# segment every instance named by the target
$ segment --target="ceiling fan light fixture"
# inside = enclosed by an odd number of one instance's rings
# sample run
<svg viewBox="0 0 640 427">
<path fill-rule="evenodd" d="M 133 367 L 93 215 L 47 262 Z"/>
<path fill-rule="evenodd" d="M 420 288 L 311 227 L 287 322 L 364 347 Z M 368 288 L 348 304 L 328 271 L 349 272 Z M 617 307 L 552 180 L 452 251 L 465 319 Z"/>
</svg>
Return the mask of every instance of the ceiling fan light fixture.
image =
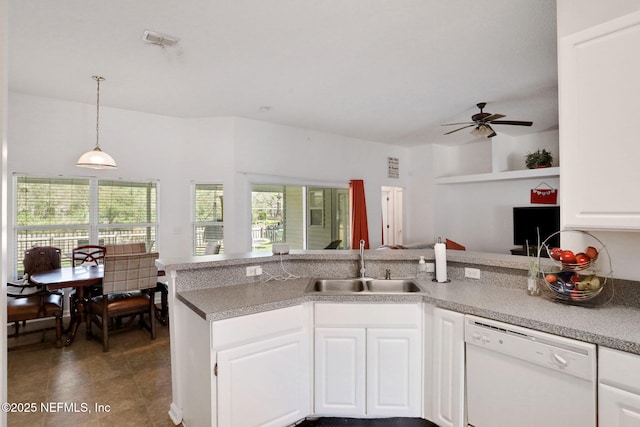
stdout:
<svg viewBox="0 0 640 427">
<path fill-rule="evenodd" d="M 471 131 L 471 134 L 477 137 L 483 137 L 490 138 L 496 135 L 492 128 L 485 124 L 480 124 Z"/>
<path fill-rule="evenodd" d="M 533 122 L 529 121 L 511 120 L 499 120 L 507 116 L 500 114 L 493 114 L 484 112 L 483 110 L 487 103 L 482 102 L 477 104 L 477 106 L 480 110 L 480 112 L 472 115 L 470 122 L 452 123 L 443 124 L 442 126 L 453 126 L 451 125 L 463 126 L 445 133 L 444 135 L 448 135 L 470 127 L 475 127 L 470 133 L 476 137 L 482 137 L 491 138 L 497 135 L 491 125 L 505 125 L 528 126 L 532 126 Z"/>
<path fill-rule="evenodd" d="M 75 166 L 94 169 L 116 169 L 117 167 L 116 163 L 112 156 L 101 150 L 99 143 L 99 106 L 100 86 L 100 82 L 105 80 L 104 77 L 98 76 L 91 76 L 97 83 L 96 112 L 96 143 L 94 149 L 81 155 Z"/>
</svg>

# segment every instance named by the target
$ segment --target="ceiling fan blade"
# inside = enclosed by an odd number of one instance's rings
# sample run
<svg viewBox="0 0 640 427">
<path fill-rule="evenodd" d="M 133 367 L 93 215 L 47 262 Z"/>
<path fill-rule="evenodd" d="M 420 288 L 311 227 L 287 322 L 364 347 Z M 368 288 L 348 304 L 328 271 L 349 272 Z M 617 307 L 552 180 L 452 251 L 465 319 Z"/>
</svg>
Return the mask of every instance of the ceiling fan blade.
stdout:
<svg viewBox="0 0 640 427">
<path fill-rule="evenodd" d="M 485 119 L 493 115 L 491 113 L 481 112 L 482 113 L 477 113 L 472 115 L 472 117 L 471 117 L 474 122 L 484 121 Z"/>
<path fill-rule="evenodd" d="M 469 124 L 469 125 L 462 127 L 446 133 L 443 135 L 446 135 L 462 130 L 476 125 L 474 124 Z"/>
<path fill-rule="evenodd" d="M 495 131 L 487 124 L 488 125 L 484 125 L 490 130 L 491 130 L 491 134 L 487 135 L 487 138 L 491 138 L 497 135 Z"/>
<path fill-rule="evenodd" d="M 496 121 L 492 121 L 491 124 L 504 125 L 509 125 L 528 126 L 532 126 L 533 122 L 531 121 L 518 121 L 502 120 L 498 120 Z"/>
<path fill-rule="evenodd" d="M 459 125 L 472 125 L 476 123 L 470 122 L 461 122 L 459 123 L 452 123 L 442 124 L 441 126 Z"/>
<path fill-rule="evenodd" d="M 483 121 L 490 122 L 491 122 L 494 120 L 496 120 L 507 116 L 500 114 L 493 114 L 483 119 Z"/>
</svg>

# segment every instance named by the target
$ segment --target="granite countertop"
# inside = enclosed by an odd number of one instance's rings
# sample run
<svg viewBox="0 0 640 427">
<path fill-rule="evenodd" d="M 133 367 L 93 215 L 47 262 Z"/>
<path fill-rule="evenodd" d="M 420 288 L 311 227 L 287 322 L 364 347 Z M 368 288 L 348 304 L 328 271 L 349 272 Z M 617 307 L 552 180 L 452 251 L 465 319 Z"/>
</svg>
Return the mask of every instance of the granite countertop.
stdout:
<svg viewBox="0 0 640 427">
<path fill-rule="evenodd" d="M 547 298 L 527 296 L 526 290 L 486 284 L 465 280 L 454 280 L 449 283 L 435 283 L 430 280 L 416 279 L 424 292 L 405 294 L 371 294 L 349 295 L 304 293 L 310 278 L 299 278 L 285 281 L 255 282 L 237 285 L 178 292 L 177 297 L 205 320 L 214 321 L 310 302 L 332 301 L 337 302 L 350 301 L 373 302 L 423 302 L 454 311 L 483 317 L 633 353 L 640 355 L 640 309 L 609 304 L 593 308 L 569 305 L 553 301 Z"/>
</svg>

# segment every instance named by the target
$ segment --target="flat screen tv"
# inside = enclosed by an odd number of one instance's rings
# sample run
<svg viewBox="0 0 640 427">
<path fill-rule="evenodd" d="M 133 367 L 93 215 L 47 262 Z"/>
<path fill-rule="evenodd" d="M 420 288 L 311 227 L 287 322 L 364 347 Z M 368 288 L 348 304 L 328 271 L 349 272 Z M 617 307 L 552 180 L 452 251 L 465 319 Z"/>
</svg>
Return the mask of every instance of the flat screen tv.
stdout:
<svg viewBox="0 0 640 427">
<path fill-rule="evenodd" d="M 540 236 L 540 243 L 544 242 L 547 238 L 560 229 L 560 206 L 545 206 L 541 207 L 513 207 L 513 224 L 514 228 L 513 237 L 513 245 L 526 246 L 528 241 L 529 246 L 536 246 L 537 242 L 537 231 L 539 228 Z M 557 234 L 546 243 L 550 247 L 560 247 L 560 235 Z"/>
</svg>

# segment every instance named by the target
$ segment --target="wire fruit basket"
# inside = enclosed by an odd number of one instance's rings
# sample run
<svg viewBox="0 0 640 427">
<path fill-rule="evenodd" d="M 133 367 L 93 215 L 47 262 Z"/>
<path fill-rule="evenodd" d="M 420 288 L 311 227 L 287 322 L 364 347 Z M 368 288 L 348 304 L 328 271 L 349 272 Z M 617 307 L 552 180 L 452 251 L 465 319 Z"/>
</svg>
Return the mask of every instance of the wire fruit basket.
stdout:
<svg viewBox="0 0 640 427">
<path fill-rule="evenodd" d="M 611 286 L 611 260 L 606 246 L 596 237 L 586 231 L 568 230 L 557 232 L 549 236 L 540 246 L 538 257 L 539 269 L 547 289 L 551 291 L 551 295 L 554 300 L 576 304 L 580 304 L 592 300 L 602 293 L 607 288 Z M 580 233 L 570 237 L 578 238 L 579 244 L 568 244 L 572 249 L 562 248 L 550 247 L 549 243 L 553 237 L 559 234 L 567 235 L 571 233 Z M 542 263 L 540 257 L 546 252 L 551 261 Z M 565 238 L 560 240 L 564 247 Z M 583 250 L 580 252 L 573 250 L 578 248 Z"/>
</svg>

